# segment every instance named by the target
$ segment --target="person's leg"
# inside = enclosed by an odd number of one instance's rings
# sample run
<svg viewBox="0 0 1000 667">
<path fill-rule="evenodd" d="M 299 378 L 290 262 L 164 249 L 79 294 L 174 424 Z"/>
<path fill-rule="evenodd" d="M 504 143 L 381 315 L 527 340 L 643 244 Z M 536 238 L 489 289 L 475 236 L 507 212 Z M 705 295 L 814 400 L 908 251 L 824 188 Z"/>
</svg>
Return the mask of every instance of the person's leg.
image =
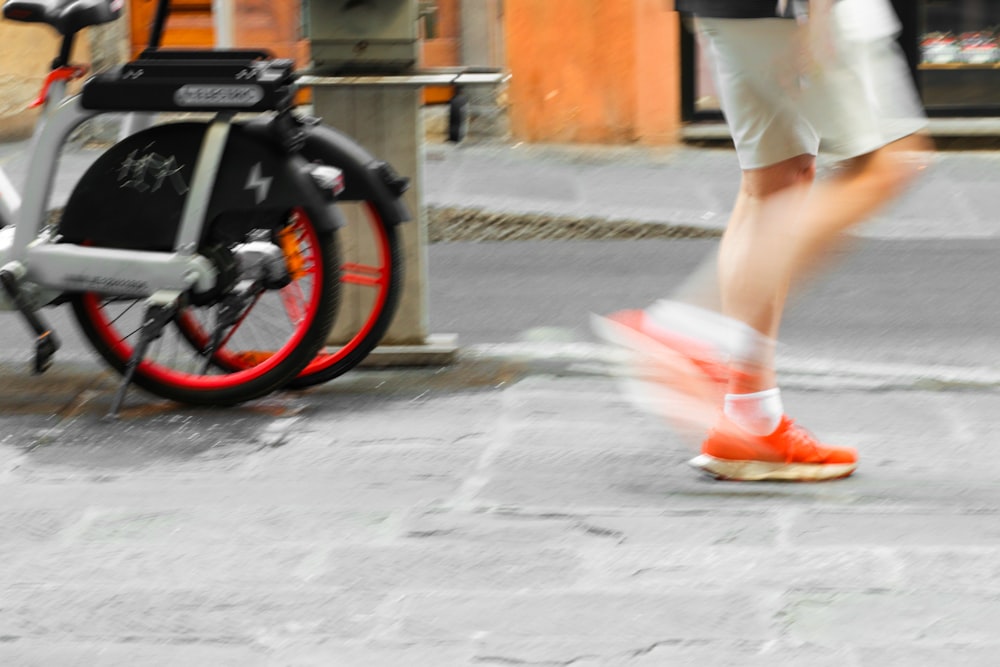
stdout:
<svg viewBox="0 0 1000 667">
<path fill-rule="evenodd" d="M 775 64 L 787 59 L 795 22 L 779 20 L 746 21 L 721 19 L 700 21 L 699 29 L 714 57 L 719 93 L 744 175 L 719 252 L 700 267 L 697 274 L 669 299 L 660 300 L 642 311 L 621 311 L 594 323 L 600 337 L 637 352 L 636 369 L 645 366 L 644 376 L 663 389 L 682 396 L 661 412 L 673 424 L 681 423 L 690 431 L 701 429 L 700 438 L 717 423 L 730 376 L 728 363 L 735 346 L 745 351 L 749 343 L 764 341 L 767 349 L 771 339 L 725 314 L 719 282 L 719 267 L 730 263 L 726 256 L 741 251 L 740 237 L 754 232 L 765 195 L 810 184 L 814 175 L 814 157 L 820 145 L 816 134 L 791 103 L 775 106 L 773 89 L 781 87 L 774 80 Z M 649 361 L 659 355 L 662 361 Z"/>
<path fill-rule="evenodd" d="M 724 314 L 748 325 L 768 340 L 776 339 L 789 286 L 798 282 L 809 270 L 823 262 L 824 256 L 837 242 L 842 233 L 869 217 L 898 196 L 924 166 L 929 143 L 923 136 L 911 135 L 870 153 L 846 162 L 835 175 L 811 187 L 808 183 L 812 160 L 806 155 L 769 168 L 746 171 L 740 197 L 745 201 L 736 209 L 743 212 L 727 230 L 720 253 L 719 272 Z M 776 386 L 772 352 L 768 347 L 749 340 L 746 353 L 734 355 L 735 371 L 730 386 L 730 394 L 744 394 L 771 389 Z"/>
<path fill-rule="evenodd" d="M 691 465 L 718 478 L 745 480 L 826 480 L 850 475 L 858 464 L 854 449 L 825 446 L 785 416 L 774 372 L 773 344 L 789 287 L 822 260 L 830 247 L 850 228 L 896 197 L 924 166 L 924 152 L 929 148 L 927 139 L 913 134 L 849 161 L 835 177 L 812 187 L 790 183 L 792 170 L 788 164 L 747 173 L 744 184 L 745 213 L 729 233 L 720 260 L 720 282 L 725 313 L 749 326 L 756 332 L 744 336 L 744 343 L 734 348 L 728 392 L 724 398 L 723 417 L 703 443 L 702 454 L 691 461 Z"/>
<path fill-rule="evenodd" d="M 804 154 L 764 168 L 744 170 L 739 194 L 719 250 L 718 267 L 718 281 L 722 313 L 745 324 L 761 335 L 756 341 L 752 335 L 744 336 L 743 348 L 757 348 L 758 354 L 751 354 L 751 350 L 731 350 L 735 361 L 752 358 L 757 365 L 752 386 L 742 386 L 737 388 L 742 394 L 774 387 L 773 346 L 766 343 L 776 339 L 787 286 L 755 279 L 757 275 L 747 272 L 769 253 L 782 235 L 782 226 L 795 221 L 772 219 L 768 202 L 781 195 L 791 204 L 805 197 L 815 177 L 815 156 Z M 745 382 L 740 372 L 732 382 Z"/>
<path fill-rule="evenodd" d="M 819 148 L 819 137 L 797 107 L 794 95 L 785 90 L 786 81 L 795 80 L 794 57 L 795 22 L 786 20 L 699 19 L 696 25 L 703 44 L 712 60 L 718 93 L 735 146 L 743 177 L 725 233 L 715 256 L 706 260 L 667 301 L 659 302 L 647 310 L 663 327 L 676 329 L 687 324 L 718 330 L 718 318 L 705 317 L 689 308 L 677 308 L 677 302 L 728 315 L 734 312 L 733 304 L 742 302 L 740 276 L 728 267 L 738 268 L 743 262 L 740 255 L 753 249 L 744 239 L 755 236 L 767 226 L 762 211 L 764 202 L 776 193 L 784 191 L 803 192 L 815 178 L 815 156 Z M 759 322 L 736 311 L 737 320 L 752 326 L 750 334 L 729 324 L 730 336 L 718 335 L 716 339 L 752 340 L 752 329 L 762 331 L 768 340 L 776 334 L 770 322 Z M 732 352 L 728 347 L 719 351 L 721 357 L 728 358 Z M 729 285 L 724 293 L 720 281 Z"/>
<path fill-rule="evenodd" d="M 721 297 L 738 304 L 750 303 L 756 294 L 737 294 L 742 254 L 750 252 L 763 227 L 764 201 L 782 191 L 800 192 L 811 184 L 815 173 L 815 157 L 803 154 L 764 168 L 745 171 L 727 228 L 714 261 L 704 263 L 697 280 L 702 293 L 699 298 L 661 300 L 642 311 L 623 311 L 595 322 L 595 328 L 605 340 L 641 352 L 638 366 L 648 382 L 645 391 L 651 399 L 644 402 L 644 407 L 659 403 L 657 410 L 675 425 L 683 424 L 685 431 L 698 431 L 699 440 L 717 422 L 727 387 L 732 384 L 728 362 L 734 357 L 754 360 L 756 369 L 767 369 L 766 384 L 773 388 L 773 342 L 779 310 L 775 308 L 773 332 L 769 324 L 758 328 L 763 334 L 732 317 Z M 737 290 L 720 291 L 719 269 L 725 269 Z M 756 402 L 740 399 L 740 406 L 751 421 L 759 407 Z M 772 399 L 767 403 L 774 413 L 775 427 L 782 414 Z M 631 395 L 640 395 L 633 383 Z"/>
<path fill-rule="evenodd" d="M 723 309 L 719 279 L 719 255 L 726 243 L 739 234 L 738 230 L 747 226 L 744 222 L 747 216 L 748 199 L 774 193 L 786 187 L 811 185 L 815 177 L 815 158 L 807 153 L 769 167 L 744 171 L 741 186 L 729 217 L 722 242 L 705 256 L 700 264 L 673 291 L 670 297 L 672 301 L 681 302 L 707 310 L 721 313 Z"/>
<path fill-rule="evenodd" d="M 702 387 L 721 375 L 729 385 L 722 416 L 702 444 L 702 453 L 691 464 L 717 477 L 742 480 L 761 479 L 819 480 L 851 475 L 858 462 L 853 449 L 825 447 L 784 416 L 774 374 L 774 343 L 790 285 L 816 266 L 845 230 L 860 222 L 896 195 L 924 165 L 913 155 L 927 148 L 925 139 L 912 135 L 922 123 L 909 115 L 912 105 L 891 86 L 868 86 L 877 79 L 893 83 L 898 57 L 877 43 L 851 52 L 864 67 L 842 63 L 820 77 L 805 83 L 788 52 L 796 30 L 793 22 L 721 20 L 701 21 L 702 33 L 712 47 L 721 97 L 744 174 L 741 189 L 718 255 L 718 278 L 723 316 L 706 317 L 666 302 L 617 322 L 628 332 L 665 350 L 672 363 L 663 366 L 682 379 L 674 387 L 693 398 L 684 405 L 684 414 L 711 415 L 712 409 L 690 410 L 698 406 L 711 407 L 714 393 Z M 841 155 L 857 156 L 828 182 L 811 189 L 819 127 Z M 713 347 L 723 351 L 734 363 L 720 375 L 711 357 Z M 712 334 L 708 364 L 699 351 L 709 329 Z M 702 341 L 675 337 L 677 332 L 693 331 Z M 869 90 L 882 91 L 883 100 L 866 100 Z M 877 110 L 890 110 L 884 125 Z"/>
<path fill-rule="evenodd" d="M 820 260 L 823 252 L 843 233 L 870 218 L 899 197 L 903 192 L 929 164 L 934 143 L 924 134 L 912 134 L 871 152 L 843 162 L 839 171 L 811 191 L 805 200 L 800 223 L 792 236 L 793 246 L 789 256 L 788 272 L 792 277 L 803 275 L 813 263 Z M 788 202 L 775 202 L 780 207 Z"/>
</svg>

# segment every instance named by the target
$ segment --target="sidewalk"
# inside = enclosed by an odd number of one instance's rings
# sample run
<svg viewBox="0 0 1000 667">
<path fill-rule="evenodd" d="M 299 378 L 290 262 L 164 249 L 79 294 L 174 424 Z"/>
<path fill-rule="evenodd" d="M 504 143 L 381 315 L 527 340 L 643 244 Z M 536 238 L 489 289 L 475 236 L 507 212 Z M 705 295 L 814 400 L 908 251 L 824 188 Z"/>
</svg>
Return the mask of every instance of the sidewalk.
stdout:
<svg viewBox="0 0 1000 667">
<path fill-rule="evenodd" d="M 0 665 L 335 667 L 790 665 L 870 667 L 995 664 L 1000 644 L 1000 500 L 996 377 L 964 375 L 962 390 L 872 366 L 853 369 L 831 388 L 802 368 L 784 394 L 790 412 L 826 439 L 858 447 L 863 461 L 854 478 L 820 485 L 718 483 L 700 477 L 684 465 L 693 447 L 624 401 L 601 347 L 545 344 L 467 349 L 455 366 L 443 369 L 361 370 L 305 393 L 278 395 L 230 410 L 191 410 L 132 391 L 121 422 L 102 422 L 116 382 L 89 356 L 58 360 L 53 371 L 36 379 L 0 354 L 0 626 Z M 495 221 L 592 216 L 602 221 L 688 226 L 709 210 L 700 228 L 717 234 L 738 175 L 728 151 L 428 146 L 426 200 L 433 208 L 480 208 Z M 866 233 L 931 238 L 995 236 L 992 201 L 1000 158 L 994 153 L 943 154 L 914 197 Z M 63 165 L 80 169 L 88 156 L 73 153 Z"/>
<path fill-rule="evenodd" d="M 539 366 L 512 359 L 467 358 L 449 370 L 362 371 L 302 395 L 283 395 L 227 411 L 188 410 L 134 394 L 120 424 L 101 422 L 113 383 L 66 367 L 41 381 L 5 373 L 3 443 L 0 449 L 0 552 L 6 565 L 0 574 L 0 665 L 460 666 L 485 665 L 803 665 L 995 665 L 1000 587 L 995 568 L 1000 556 L 1000 460 L 995 455 L 997 393 L 902 391 L 786 391 L 788 408 L 819 433 L 862 449 L 862 469 L 847 481 L 817 485 L 719 483 L 700 478 L 683 464 L 693 451 L 656 421 L 637 414 L 620 397 L 614 379 L 594 365 Z"/>
</svg>

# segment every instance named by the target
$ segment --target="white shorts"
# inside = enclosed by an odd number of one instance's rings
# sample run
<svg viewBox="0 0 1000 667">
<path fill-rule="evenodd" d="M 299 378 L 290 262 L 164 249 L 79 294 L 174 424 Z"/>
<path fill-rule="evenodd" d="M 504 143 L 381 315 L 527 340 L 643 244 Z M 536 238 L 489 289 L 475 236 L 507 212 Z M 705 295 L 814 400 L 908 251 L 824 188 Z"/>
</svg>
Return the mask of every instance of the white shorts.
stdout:
<svg viewBox="0 0 1000 667">
<path fill-rule="evenodd" d="M 833 20 L 833 53 L 820 67 L 806 74 L 800 73 L 797 45 L 797 22 L 785 19 L 720 19 L 700 18 L 695 22 L 705 45 L 710 49 L 721 103 L 743 169 L 763 168 L 802 154 L 818 155 L 821 141 L 823 149 L 845 159 L 864 155 L 923 129 L 928 124 L 905 59 L 892 35 L 859 35 Z"/>
</svg>

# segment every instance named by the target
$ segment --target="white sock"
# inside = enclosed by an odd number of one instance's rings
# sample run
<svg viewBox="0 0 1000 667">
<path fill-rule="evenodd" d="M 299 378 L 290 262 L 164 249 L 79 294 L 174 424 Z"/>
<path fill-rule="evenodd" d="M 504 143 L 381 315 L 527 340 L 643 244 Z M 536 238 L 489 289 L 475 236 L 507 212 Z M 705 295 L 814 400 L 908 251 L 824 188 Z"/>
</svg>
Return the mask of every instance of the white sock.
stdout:
<svg viewBox="0 0 1000 667">
<path fill-rule="evenodd" d="M 724 401 L 724 414 L 734 423 L 742 429 L 754 435 L 763 436 L 769 435 L 775 431 L 780 424 L 784 411 L 779 387 L 758 392 L 746 394 L 726 394 Z"/>
</svg>

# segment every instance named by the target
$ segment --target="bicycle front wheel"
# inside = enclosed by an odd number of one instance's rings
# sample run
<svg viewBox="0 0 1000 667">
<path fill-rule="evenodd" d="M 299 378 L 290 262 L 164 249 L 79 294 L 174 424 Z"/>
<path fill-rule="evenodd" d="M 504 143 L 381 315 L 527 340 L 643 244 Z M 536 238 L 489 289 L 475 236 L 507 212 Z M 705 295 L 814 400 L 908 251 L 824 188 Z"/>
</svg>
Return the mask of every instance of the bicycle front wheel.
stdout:
<svg viewBox="0 0 1000 667">
<path fill-rule="evenodd" d="M 277 230 L 254 230 L 240 243 L 213 249 L 208 255 L 221 266 L 221 273 L 234 273 L 225 288 L 205 303 L 185 305 L 174 315 L 175 326 L 166 326 L 136 368 L 134 383 L 152 393 L 177 402 L 199 405 L 230 405 L 257 398 L 282 387 L 313 359 L 323 347 L 337 310 L 340 283 L 336 235 L 318 230 L 303 211 L 293 211 L 284 227 Z M 89 292 L 72 296 L 73 311 L 85 336 L 110 366 L 123 373 L 139 337 L 145 313 L 145 299 L 113 297 Z M 287 269 L 287 284 L 262 284 L 239 275 L 263 247 L 270 250 L 269 257 L 281 256 Z"/>
</svg>

